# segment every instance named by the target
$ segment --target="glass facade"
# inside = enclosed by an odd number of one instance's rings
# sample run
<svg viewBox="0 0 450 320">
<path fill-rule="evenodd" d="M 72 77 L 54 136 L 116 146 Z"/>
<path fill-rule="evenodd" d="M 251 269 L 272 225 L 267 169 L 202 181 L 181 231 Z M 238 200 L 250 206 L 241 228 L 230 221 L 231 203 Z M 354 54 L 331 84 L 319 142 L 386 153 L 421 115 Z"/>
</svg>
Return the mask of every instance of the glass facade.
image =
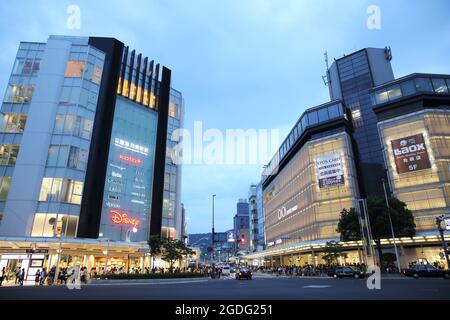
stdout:
<svg viewBox="0 0 450 320">
<path fill-rule="evenodd" d="M 418 232 L 436 231 L 435 218 L 443 214 L 450 214 L 450 112 L 446 110 L 427 110 L 415 113 L 385 121 L 379 124 L 381 140 L 383 141 L 384 155 L 388 169 L 390 182 L 394 195 L 407 204 L 409 209 L 413 211 Z M 403 153 L 403 149 L 397 150 L 393 141 L 399 141 L 404 148 L 408 147 L 408 141 L 417 136 L 423 141 L 415 141 L 411 150 L 404 151 L 406 155 L 398 161 L 399 156 Z M 422 167 L 415 167 L 425 158 L 430 160 Z M 420 154 L 416 152 L 415 145 L 420 145 L 422 151 Z M 399 166 L 402 166 L 403 161 L 407 170 L 399 170 Z"/>
<path fill-rule="evenodd" d="M 157 123 L 157 113 L 151 109 L 145 108 L 125 98 L 117 97 L 108 161 L 107 178 L 105 185 L 100 231 L 106 237 L 112 240 L 125 241 L 130 229 L 137 227 L 137 232 L 132 234 L 131 241 L 147 241 L 149 233 L 153 180 Z"/>
<path fill-rule="evenodd" d="M 337 67 L 342 95 L 345 105 L 350 111 L 353 117 L 352 121 L 354 130 L 353 137 L 356 142 L 356 148 L 358 164 L 360 171 L 359 179 L 361 192 L 365 195 L 370 194 L 381 194 L 382 189 L 377 181 L 380 181 L 384 174 L 384 166 L 377 128 L 377 118 L 372 108 L 372 103 L 369 91 L 374 85 L 367 52 L 365 49 L 359 52 L 337 60 Z M 391 94 L 395 95 L 395 91 Z"/>
<path fill-rule="evenodd" d="M 336 231 L 341 209 L 355 207 L 355 202 L 359 195 L 356 173 L 350 137 L 345 133 L 340 133 L 320 139 L 312 140 L 305 144 L 302 148 L 276 177 L 264 190 L 264 222 L 268 247 L 286 242 L 302 242 L 323 239 L 340 238 Z M 334 169 L 322 169 L 324 161 L 328 163 L 325 167 Z M 330 178 L 337 175 L 342 176 L 339 180 Z M 339 162 L 333 161 L 339 158 Z M 324 172 L 328 176 L 323 176 Z"/>
</svg>

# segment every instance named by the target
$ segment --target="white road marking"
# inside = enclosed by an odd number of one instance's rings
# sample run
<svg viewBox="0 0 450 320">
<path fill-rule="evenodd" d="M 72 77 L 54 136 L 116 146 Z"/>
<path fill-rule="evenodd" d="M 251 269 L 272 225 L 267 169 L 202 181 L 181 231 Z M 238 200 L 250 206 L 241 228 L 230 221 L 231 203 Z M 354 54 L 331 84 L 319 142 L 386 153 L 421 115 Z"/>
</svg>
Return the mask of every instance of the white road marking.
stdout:
<svg viewBox="0 0 450 320">
<path fill-rule="evenodd" d="M 333 286 L 325 285 L 311 285 L 307 286 L 303 286 L 303 288 L 308 289 L 323 289 L 332 287 Z"/>
</svg>

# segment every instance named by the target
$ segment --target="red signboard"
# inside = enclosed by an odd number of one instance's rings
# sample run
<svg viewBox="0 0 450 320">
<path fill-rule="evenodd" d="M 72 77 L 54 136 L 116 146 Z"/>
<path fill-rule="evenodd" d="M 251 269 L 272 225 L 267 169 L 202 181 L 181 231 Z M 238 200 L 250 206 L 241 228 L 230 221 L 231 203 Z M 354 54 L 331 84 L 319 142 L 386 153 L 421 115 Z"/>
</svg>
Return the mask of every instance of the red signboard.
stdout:
<svg viewBox="0 0 450 320">
<path fill-rule="evenodd" d="M 118 210 L 111 210 L 112 215 L 112 219 L 111 217 L 113 223 L 119 225 L 129 225 L 129 226 L 137 228 L 141 222 L 137 219 L 129 217 L 127 213 L 123 212 L 119 212 Z"/>
<path fill-rule="evenodd" d="M 120 160 L 127 163 L 132 165 L 136 165 L 137 166 L 142 164 L 142 160 L 134 157 L 123 154 L 120 154 L 119 157 Z"/>
<path fill-rule="evenodd" d="M 424 139 L 423 134 L 419 134 L 417 135 L 411 136 L 400 139 L 395 140 L 391 141 L 393 150 L 395 162 L 398 174 L 402 174 L 419 171 L 430 169 L 431 165 L 426 145 Z"/>
</svg>

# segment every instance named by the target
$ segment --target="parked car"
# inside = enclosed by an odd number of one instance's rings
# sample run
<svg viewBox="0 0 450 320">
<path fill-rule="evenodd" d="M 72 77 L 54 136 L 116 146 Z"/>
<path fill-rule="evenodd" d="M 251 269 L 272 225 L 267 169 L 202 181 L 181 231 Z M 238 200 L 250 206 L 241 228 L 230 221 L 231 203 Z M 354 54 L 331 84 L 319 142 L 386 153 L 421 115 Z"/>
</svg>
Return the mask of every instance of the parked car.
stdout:
<svg viewBox="0 0 450 320">
<path fill-rule="evenodd" d="M 404 271 L 404 275 L 408 277 L 412 277 L 416 279 L 418 279 L 421 277 L 430 277 L 439 278 L 450 279 L 450 271 L 448 270 L 442 270 L 438 269 L 431 265 L 427 264 L 417 264 L 411 268 Z"/>
<path fill-rule="evenodd" d="M 239 268 L 239 270 L 236 270 L 236 280 L 240 280 L 243 279 L 252 280 L 252 277 L 253 275 L 251 270 L 246 268 Z"/>
<path fill-rule="evenodd" d="M 361 279 L 365 278 L 365 273 L 357 268 L 345 266 L 341 266 L 343 267 L 337 267 L 333 268 L 328 271 L 328 276 L 341 279 L 342 278 L 350 278 Z"/>
</svg>

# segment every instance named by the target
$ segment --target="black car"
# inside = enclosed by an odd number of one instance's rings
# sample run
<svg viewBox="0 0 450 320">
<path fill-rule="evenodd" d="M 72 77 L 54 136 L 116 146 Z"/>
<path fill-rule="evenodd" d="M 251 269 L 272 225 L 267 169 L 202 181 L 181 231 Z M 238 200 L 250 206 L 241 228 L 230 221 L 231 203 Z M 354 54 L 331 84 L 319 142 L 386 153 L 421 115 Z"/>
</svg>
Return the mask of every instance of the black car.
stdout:
<svg viewBox="0 0 450 320">
<path fill-rule="evenodd" d="M 404 275 L 408 277 L 412 277 L 416 279 L 420 278 L 421 277 L 428 277 L 441 278 L 450 279 L 450 271 L 448 270 L 442 270 L 438 269 L 431 265 L 419 264 L 417 264 L 411 268 L 404 271 Z"/>
<path fill-rule="evenodd" d="M 365 273 L 357 268 L 344 266 L 345 267 L 336 267 L 328 271 L 328 276 L 341 279 L 342 278 L 351 278 L 360 279 L 365 278 Z"/>
<path fill-rule="evenodd" d="M 241 268 L 238 270 L 236 270 L 236 280 L 246 279 L 248 280 L 252 280 L 252 277 L 253 275 L 251 270 L 246 268 Z"/>
</svg>

